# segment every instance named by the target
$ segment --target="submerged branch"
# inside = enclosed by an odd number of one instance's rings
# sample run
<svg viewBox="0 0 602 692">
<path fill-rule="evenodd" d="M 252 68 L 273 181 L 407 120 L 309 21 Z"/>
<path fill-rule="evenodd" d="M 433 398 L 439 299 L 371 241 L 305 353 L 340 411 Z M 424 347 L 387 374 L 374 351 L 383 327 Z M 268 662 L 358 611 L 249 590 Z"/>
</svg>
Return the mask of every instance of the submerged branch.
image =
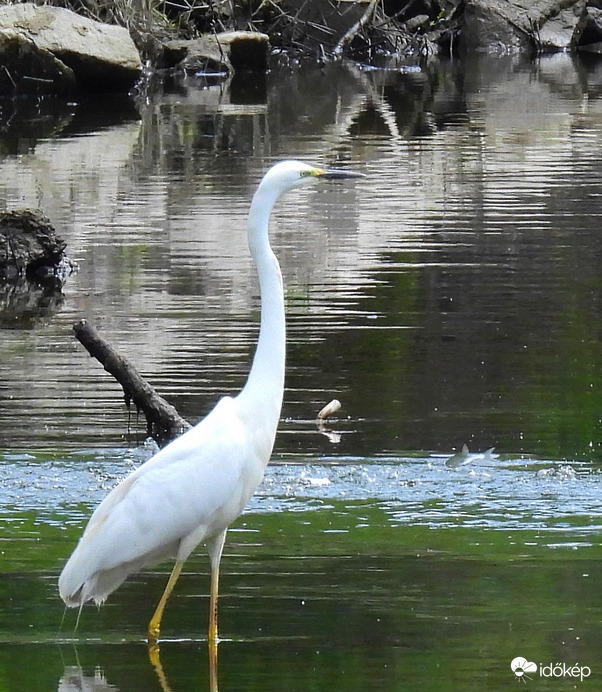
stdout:
<svg viewBox="0 0 602 692">
<path fill-rule="evenodd" d="M 85 320 L 81 320 L 73 326 L 76 337 L 89 353 L 101 363 L 106 371 L 116 379 L 123 389 L 125 401 L 128 409 L 132 401 L 138 410 L 142 410 L 146 418 L 148 434 L 152 436 L 161 444 L 174 438 L 191 427 L 189 423 L 181 417 L 175 408 L 159 395 L 154 389 L 140 374 L 132 363 L 118 352 L 98 333 L 96 329 Z"/>
</svg>

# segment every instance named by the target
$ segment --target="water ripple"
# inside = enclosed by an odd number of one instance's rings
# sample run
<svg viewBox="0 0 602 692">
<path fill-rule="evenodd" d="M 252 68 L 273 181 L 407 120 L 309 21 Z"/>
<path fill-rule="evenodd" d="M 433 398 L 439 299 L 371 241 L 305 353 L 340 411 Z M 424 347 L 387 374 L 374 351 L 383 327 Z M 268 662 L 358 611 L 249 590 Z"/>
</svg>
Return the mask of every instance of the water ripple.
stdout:
<svg viewBox="0 0 602 692">
<path fill-rule="evenodd" d="M 599 497 L 602 491 L 602 474 L 587 462 L 556 462 L 530 458 L 479 457 L 474 464 L 454 469 L 447 467 L 443 456 L 424 455 L 377 458 L 323 458 L 313 462 L 282 460 L 269 465 L 263 482 L 247 508 L 248 514 L 266 514 L 279 512 L 340 511 L 357 514 L 359 506 L 382 510 L 391 525 L 420 525 L 432 528 L 468 527 L 485 529 L 560 530 L 582 534 L 598 531 L 600 527 Z M 0 454 L 3 483 L 0 492 L 0 512 L 7 519 L 21 511 L 35 511 L 39 521 L 66 521 L 70 523 L 83 521 L 90 511 L 118 481 L 139 465 L 152 451 L 152 445 L 135 449 L 94 449 L 55 458 L 37 458 L 32 455 Z"/>
</svg>

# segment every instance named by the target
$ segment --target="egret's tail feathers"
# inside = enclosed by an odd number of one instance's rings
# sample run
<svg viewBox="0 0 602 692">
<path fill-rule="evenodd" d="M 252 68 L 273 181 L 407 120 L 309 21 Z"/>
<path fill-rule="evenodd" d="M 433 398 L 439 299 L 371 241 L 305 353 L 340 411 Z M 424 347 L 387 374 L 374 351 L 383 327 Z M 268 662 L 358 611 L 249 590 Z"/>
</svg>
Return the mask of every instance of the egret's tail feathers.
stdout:
<svg viewBox="0 0 602 692">
<path fill-rule="evenodd" d="M 125 575 L 117 582 L 113 581 L 109 588 L 103 572 L 93 574 L 81 584 L 73 585 L 70 579 L 70 575 L 64 570 L 59 580 L 59 593 L 65 604 L 69 607 L 80 607 L 88 601 L 93 600 L 97 605 L 101 605 L 106 599 L 110 593 L 114 590 L 123 582 L 127 575 Z"/>
<path fill-rule="evenodd" d="M 64 567 L 58 582 L 60 596 L 68 607 L 78 607 L 89 601 L 93 601 L 100 606 L 112 592 L 117 589 L 132 571 L 132 562 L 108 566 L 103 570 L 88 548 L 80 543 Z"/>
<path fill-rule="evenodd" d="M 94 601 L 96 605 L 101 605 L 113 591 L 117 589 L 130 575 L 149 565 L 176 554 L 177 548 L 177 543 L 172 543 L 145 554 L 136 559 L 111 565 L 105 569 L 99 568 L 98 563 L 92 565 L 89 550 L 87 554 L 78 546 L 65 566 L 59 578 L 59 593 L 62 599 L 68 607 L 78 607 L 89 601 Z"/>
</svg>

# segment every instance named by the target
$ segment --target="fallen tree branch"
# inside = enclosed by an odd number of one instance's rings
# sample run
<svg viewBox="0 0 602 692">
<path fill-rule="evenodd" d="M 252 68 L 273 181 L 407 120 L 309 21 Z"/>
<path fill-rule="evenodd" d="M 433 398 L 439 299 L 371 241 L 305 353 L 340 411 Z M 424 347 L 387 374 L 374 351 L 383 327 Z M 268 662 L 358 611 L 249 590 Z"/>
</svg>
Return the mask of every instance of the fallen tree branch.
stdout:
<svg viewBox="0 0 602 692">
<path fill-rule="evenodd" d="M 85 320 L 81 320 L 73 326 L 76 337 L 89 353 L 101 363 L 106 371 L 116 379 L 123 389 L 126 406 L 130 408 L 132 401 L 138 410 L 144 413 L 147 423 L 147 433 L 153 437 L 159 444 L 164 444 L 192 427 L 186 420 L 181 417 L 175 408 L 159 395 L 154 389 L 139 373 L 133 364 L 126 358 L 120 354 L 98 333 L 96 329 Z"/>
</svg>

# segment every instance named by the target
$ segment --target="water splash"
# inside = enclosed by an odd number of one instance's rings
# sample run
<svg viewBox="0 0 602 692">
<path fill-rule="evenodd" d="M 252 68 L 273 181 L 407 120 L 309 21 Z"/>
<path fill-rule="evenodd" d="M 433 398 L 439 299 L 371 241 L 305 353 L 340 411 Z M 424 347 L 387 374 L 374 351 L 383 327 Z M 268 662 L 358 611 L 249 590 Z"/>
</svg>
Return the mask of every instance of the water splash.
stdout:
<svg viewBox="0 0 602 692">
<path fill-rule="evenodd" d="M 422 525 L 431 528 L 467 527 L 489 529 L 562 529 L 582 534 L 599 530 L 599 498 L 602 492 L 602 474 L 587 462 L 559 462 L 529 458 L 499 458 L 495 455 L 482 455 L 471 465 L 453 469 L 446 465 L 447 456 L 424 455 L 369 458 L 355 457 L 320 458 L 313 460 L 280 460 L 269 465 L 263 482 L 249 504 L 247 513 L 263 514 L 279 512 L 328 511 L 336 503 L 377 507 L 385 513 L 392 524 Z M 152 446 L 137 448 L 84 450 L 61 457 L 40 459 L 32 455 L 0 454 L 0 466 L 4 481 L 0 490 L 0 511 L 6 516 L 15 511 L 35 509 L 40 521 L 57 521 L 57 513 L 68 522 L 81 521 L 115 484 L 152 454 Z"/>
</svg>

